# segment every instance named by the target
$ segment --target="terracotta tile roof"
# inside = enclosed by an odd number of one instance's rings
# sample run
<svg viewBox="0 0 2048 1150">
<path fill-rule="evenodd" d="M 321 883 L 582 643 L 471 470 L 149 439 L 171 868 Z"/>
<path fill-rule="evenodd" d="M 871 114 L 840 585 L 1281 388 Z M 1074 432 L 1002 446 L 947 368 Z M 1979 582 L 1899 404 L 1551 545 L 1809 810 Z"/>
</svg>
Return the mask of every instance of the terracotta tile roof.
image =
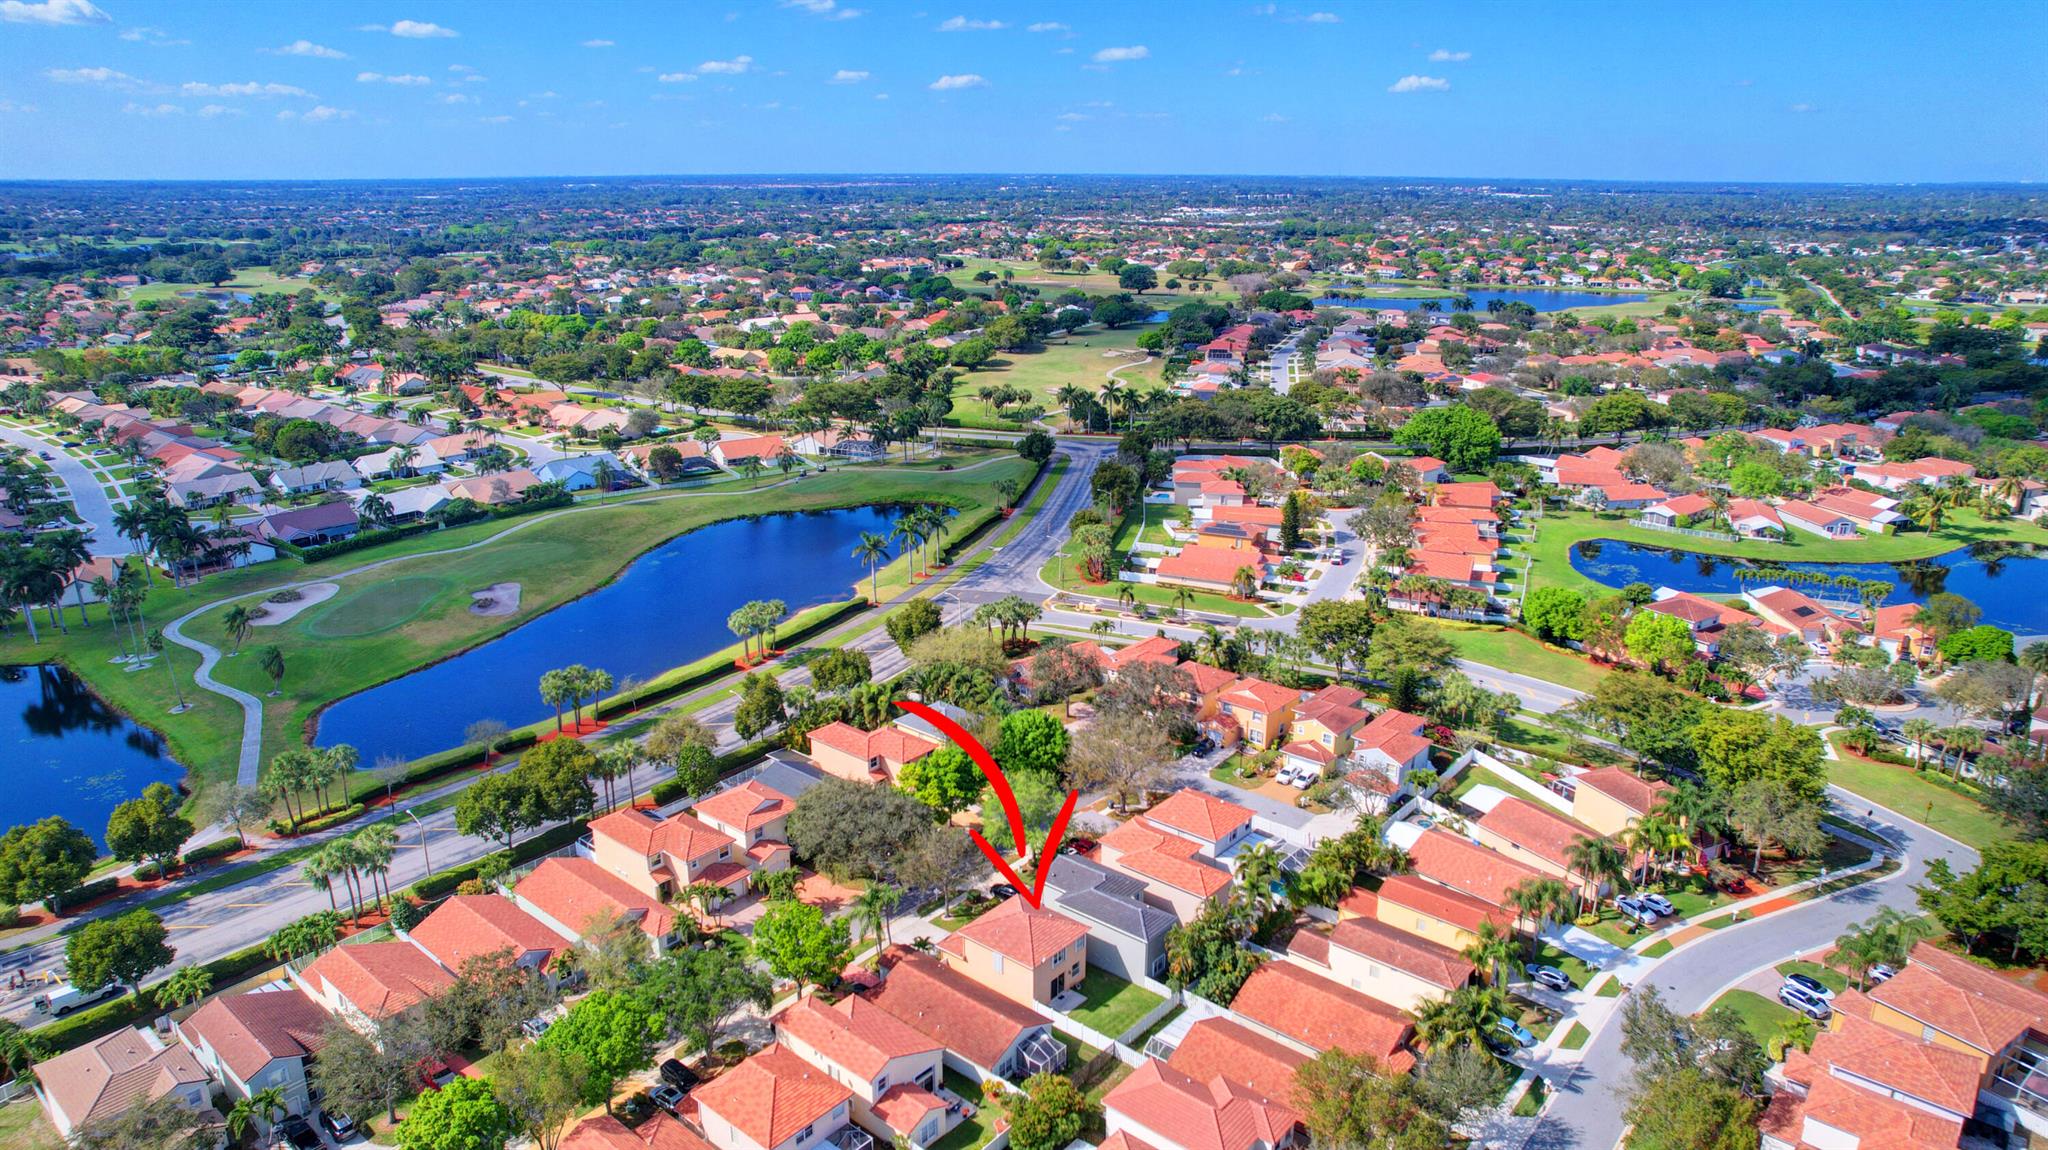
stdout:
<svg viewBox="0 0 2048 1150">
<path fill-rule="evenodd" d="M 1476 933 L 1483 922 L 1491 921 L 1502 927 L 1510 926 L 1510 914 L 1491 903 L 1458 890 L 1412 875 L 1393 875 L 1383 881 L 1376 897 L 1378 903 L 1400 906 L 1447 922 L 1462 929 Z"/>
<path fill-rule="evenodd" d="M 1433 941 L 1386 924 L 1376 919 L 1352 918 L 1342 920 L 1331 929 L 1328 936 L 1330 945 L 1404 972 L 1447 991 L 1470 983 L 1476 967 L 1455 951 Z"/>
<path fill-rule="evenodd" d="M 1375 716 L 1373 720 L 1353 734 L 1354 748 L 1380 751 L 1398 762 L 1408 762 L 1431 745 L 1429 739 L 1418 732 L 1426 727 L 1426 720 L 1420 716 L 1389 708 Z"/>
<path fill-rule="evenodd" d="M 1597 838 L 1596 833 L 1589 828 L 1536 803 L 1514 796 L 1508 796 L 1500 800 L 1478 820 L 1477 825 L 1504 838 L 1554 865 L 1569 866 L 1568 849 L 1580 837 Z"/>
<path fill-rule="evenodd" d="M 530 951 L 547 951 L 543 966 L 570 945 L 564 939 L 509 899 L 495 894 L 452 896 L 408 933 L 411 938 L 451 970 L 458 970 L 468 958 L 509 949 L 515 959 Z"/>
<path fill-rule="evenodd" d="M 898 1083 L 889 1087 L 873 1105 L 873 1113 L 895 1132 L 909 1136 L 933 1112 L 946 1110 L 948 1104 L 934 1093 L 914 1083 Z"/>
<path fill-rule="evenodd" d="M 1225 689 L 1239 680 L 1234 672 L 1190 660 L 1178 664 L 1179 668 L 1190 676 L 1198 696 L 1207 697 Z"/>
<path fill-rule="evenodd" d="M 1980 1060 L 1962 1051 L 1907 1036 L 1844 1010 L 1832 1028 L 1823 1028 L 1814 1041 L 1810 1056 L 1818 1062 L 1955 1112 L 1969 1114 L 1973 1111 L 1983 1070 Z"/>
<path fill-rule="evenodd" d="M 1291 962 L 1277 961 L 1262 964 L 1240 989 L 1230 1005 L 1232 1011 L 1319 1051 L 1334 1048 L 1375 1057 L 1399 1072 L 1412 1067 L 1414 1058 L 1404 1046 L 1412 1031 L 1412 1020 L 1400 1011 Z"/>
<path fill-rule="evenodd" d="M 1374 891 L 1361 886 L 1355 886 L 1339 902 L 1336 909 L 1340 912 L 1365 917 L 1378 917 L 1379 894 Z"/>
<path fill-rule="evenodd" d="M 701 1110 L 713 1112 L 763 1147 L 776 1148 L 804 1128 L 818 1122 L 852 1097 L 847 1089 L 779 1043 L 773 1043 L 697 1089 L 693 1096 Z"/>
<path fill-rule="evenodd" d="M 1799 1110 L 1804 1122 L 1817 1122 L 1855 1137 L 1857 1150 L 1953 1150 L 1962 1140 L 1962 1124 L 1900 1101 L 1822 1074 L 1813 1081 Z M 1803 1138 L 1795 1144 L 1803 1146 L 1810 1144 Z"/>
<path fill-rule="evenodd" d="M 1539 870 L 1438 828 L 1423 831 L 1409 852 L 1414 873 L 1498 906 L 1504 905 L 1507 891 L 1522 881 L 1546 877 Z"/>
<path fill-rule="evenodd" d="M 629 1128 L 612 1115 L 599 1115 L 580 1122 L 558 1145 L 558 1150 L 711 1150 L 711 1144 L 679 1121 L 665 1114 L 657 1113 L 636 1128 Z"/>
<path fill-rule="evenodd" d="M 786 815 L 795 807 L 794 799 L 755 780 L 749 780 L 697 803 L 694 809 L 699 816 L 746 833 Z"/>
<path fill-rule="evenodd" d="M 334 987 L 350 1004 L 373 1019 L 381 1019 L 412 1007 L 452 985 L 454 977 L 414 944 L 398 940 L 334 946 L 306 967 L 302 973 L 308 984 L 319 988 L 323 979 Z"/>
<path fill-rule="evenodd" d="M 664 854 L 687 862 L 711 856 L 735 846 L 733 838 L 686 812 L 680 812 L 659 820 L 643 809 L 627 807 L 589 821 L 590 833 L 619 843 L 642 855 Z"/>
<path fill-rule="evenodd" d="M 1310 1059 L 1293 1049 L 1228 1018 L 1216 1017 L 1201 1019 L 1190 1028 L 1168 1060 L 1168 1066 L 1200 1082 L 1221 1077 L 1276 1100 L 1293 1100 L 1296 1070 Z"/>
<path fill-rule="evenodd" d="M 1100 846 L 1118 855 L 1108 864 L 1185 892 L 1210 897 L 1227 888 L 1231 881 L 1230 873 L 1221 867 L 1196 858 L 1200 846 L 1186 838 L 1151 827 L 1141 818 L 1134 818 L 1099 838 Z"/>
<path fill-rule="evenodd" d="M 1141 817 L 1159 826 L 1183 832 L 1207 843 L 1218 842 L 1252 821 L 1253 812 L 1248 808 L 1191 788 L 1183 788 L 1147 810 Z"/>
<path fill-rule="evenodd" d="M 309 1057 L 324 1045 L 322 1032 L 330 1017 L 319 1005 L 296 987 L 218 996 L 209 999 L 178 1026 L 179 1031 L 209 1047 L 235 1076 L 248 1083 L 273 1060 Z"/>
<path fill-rule="evenodd" d="M 181 1045 L 162 1046 L 153 1036 L 139 1030 L 125 1029 L 36 1064 L 32 1071 L 42 1088 L 74 1126 L 117 1116 L 133 1107 L 160 1098 L 181 1086 L 207 1082 L 208 1077 L 189 1051 Z"/>
<path fill-rule="evenodd" d="M 1104 1139 L 1099 1145 L 1098 1150 L 1158 1150 L 1160 1149 L 1124 1131 L 1118 1131 Z"/>
<path fill-rule="evenodd" d="M 517 884 L 514 891 L 563 927 L 580 935 L 596 918 L 612 915 L 636 916 L 641 930 L 653 938 L 661 938 L 672 932 L 675 912 L 667 905 L 635 889 L 593 861 L 579 857 L 547 859 Z"/>
<path fill-rule="evenodd" d="M 1433 494 L 1433 502 L 1439 506 L 1491 509 L 1501 494 L 1499 487 L 1488 481 L 1446 483 L 1437 485 Z"/>
<path fill-rule="evenodd" d="M 1111 666 L 1115 667 L 1149 659 L 1164 658 L 1170 662 L 1178 660 L 1179 642 L 1166 636 L 1154 636 L 1129 645 L 1111 652 Z"/>
<path fill-rule="evenodd" d="M 1105 1111 L 1123 1116 L 1181 1150 L 1248 1150 L 1257 1145 L 1275 1146 L 1288 1139 L 1302 1119 L 1291 1107 L 1219 1077 L 1201 1082 L 1154 1058 L 1142 1064 L 1102 1098 Z"/>
<path fill-rule="evenodd" d="M 899 764 L 908 763 L 936 750 L 938 745 L 890 725 L 870 733 L 841 722 L 836 721 L 813 730 L 808 736 L 814 745 L 819 744 L 865 759 L 879 758 Z"/>
<path fill-rule="evenodd" d="M 1984 1051 L 1998 1053 L 2029 1029 L 2048 1034 L 2048 996 L 1988 971 L 1923 942 L 1914 948 L 1907 966 L 1894 977 L 1870 989 L 1867 997 Z"/>
<path fill-rule="evenodd" d="M 955 971 L 947 969 L 935 959 L 912 952 L 899 956 L 879 989 L 867 996 L 873 1003 L 979 1068 L 994 1069 L 1023 1035 L 1050 1024 L 1029 1009 Z"/>
<path fill-rule="evenodd" d="M 873 1080 L 892 1059 L 940 1050 L 939 1044 L 868 1000 L 853 995 L 828 1004 L 812 993 L 799 1000 L 772 1018 L 778 1038 L 794 1038 L 858 1077 Z"/>
<path fill-rule="evenodd" d="M 1018 894 L 962 927 L 951 936 L 973 941 L 1014 961 L 1035 968 L 1088 935 L 1083 924 L 1056 911 L 1032 907 Z"/>
<path fill-rule="evenodd" d="M 1178 554 L 1163 557 L 1155 569 L 1160 579 L 1178 579 L 1217 584 L 1230 584 L 1240 569 L 1251 568 L 1256 578 L 1263 579 L 1266 572 L 1266 562 L 1258 552 L 1230 547 L 1194 544 L 1184 547 Z M 1204 491 L 1211 485 L 1205 484 Z"/>
<path fill-rule="evenodd" d="M 1607 796 L 1639 814 L 1646 814 L 1655 807 L 1661 795 L 1671 790 L 1671 785 L 1661 780 L 1643 779 L 1620 767 L 1607 767 L 1580 773 L 1573 778 L 1577 787 L 1589 787 Z"/>
</svg>

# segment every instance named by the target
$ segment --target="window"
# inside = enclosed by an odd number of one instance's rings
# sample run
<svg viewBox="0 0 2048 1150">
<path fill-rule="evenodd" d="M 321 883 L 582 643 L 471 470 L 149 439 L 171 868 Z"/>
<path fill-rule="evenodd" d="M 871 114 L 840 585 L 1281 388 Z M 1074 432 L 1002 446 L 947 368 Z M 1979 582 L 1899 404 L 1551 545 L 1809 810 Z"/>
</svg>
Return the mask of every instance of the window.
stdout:
<svg viewBox="0 0 2048 1150">
<path fill-rule="evenodd" d="M 1003 956 L 999 953 L 991 952 L 992 956 L 993 969 L 995 973 L 1002 973 L 1004 966 Z"/>
<path fill-rule="evenodd" d="M 873 1088 L 873 1092 L 878 1096 L 885 1092 L 888 1088 L 889 1084 L 889 1077 L 885 1074 L 874 1081 Z"/>
<path fill-rule="evenodd" d="M 815 1126 L 806 1126 L 795 1135 L 795 1142 L 800 1145 L 810 1140 L 814 1134 Z"/>
</svg>

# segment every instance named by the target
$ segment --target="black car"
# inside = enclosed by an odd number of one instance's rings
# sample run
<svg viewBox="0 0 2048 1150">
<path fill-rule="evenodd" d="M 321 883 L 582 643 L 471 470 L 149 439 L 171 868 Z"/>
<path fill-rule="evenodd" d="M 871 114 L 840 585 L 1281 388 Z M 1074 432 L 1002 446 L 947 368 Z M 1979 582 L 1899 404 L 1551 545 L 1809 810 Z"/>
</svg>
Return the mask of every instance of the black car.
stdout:
<svg viewBox="0 0 2048 1150">
<path fill-rule="evenodd" d="M 349 1116 L 323 1111 L 319 1114 L 318 1121 L 335 1143 L 345 1143 L 359 1132 L 356 1123 Z"/>
<path fill-rule="evenodd" d="M 659 1075 L 662 1081 L 686 1093 L 701 1081 L 699 1075 L 678 1059 L 670 1058 L 660 1064 Z"/>
<path fill-rule="evenodd" d="M 277 1127 L 277 1133 L 292 1146 L 300 1150 L 322 1150 L 324 1144 L 319 1135 L 303 1117 L 294 1116 L 287 1119 Z"/>
<path fill-rule="evenodd" d="M 995 899 L 1004 900 L 1016 897 L 1019 892 L 1015 887 L 1007 883 L 998 883 L 990 888 L 990 893 Z"/>
</svg>

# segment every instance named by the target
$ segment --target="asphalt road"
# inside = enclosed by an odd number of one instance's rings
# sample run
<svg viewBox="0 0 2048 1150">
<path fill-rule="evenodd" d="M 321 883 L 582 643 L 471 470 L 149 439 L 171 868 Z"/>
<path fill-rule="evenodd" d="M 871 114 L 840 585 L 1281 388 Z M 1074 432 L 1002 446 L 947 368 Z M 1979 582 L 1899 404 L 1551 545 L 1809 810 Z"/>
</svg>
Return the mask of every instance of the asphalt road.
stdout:
<svg viewBox="0 0 2048 1150">
<path fill-rule="evenodd" d="M 1727 988 L 1759 970 L 1826 946 L 1851 926 L 1887 906 L 1917 913 L 1912 887 L 1924 880 L 1929 861 L 1945 857 L 1958 872 L 1977 866 L 1976 850 L 1838 788 L 1829 788 L 1836 814 L 1867 826 L 1900 847 L 1905 864 L 1892 874 L 1795 907 L 1708 934 L 1659 962 L 1642 984 L 1654 986 L 1673 1010 L 1690 1015 L 1704 1009 Z M 1551 1082 L 1553 1098 L 1527 1150 L 1611 1150 L 1624 1134 L 1623 1105 L 1617 1094 L 1633 1069 L 1621 1050 L 1622 1036 L 1619 1013 L 1593 1037 L 1580 1063 L 1563 1080 Z"/>
<path fill-rule="evenodd" d="M 14 428 L 0 427 L 0 440 L 25 449 L 35 456 L 47 451 L 51 458 L 41 461 L 50 468 L 58 482 L 65 488 L 68 498 L 90 537 L 89 548 L 94 556 L 126 556 L 132 549 L 114 528 L 114 507 L 105 490 L 87 467 L 69 453 Z"/>
</svg>

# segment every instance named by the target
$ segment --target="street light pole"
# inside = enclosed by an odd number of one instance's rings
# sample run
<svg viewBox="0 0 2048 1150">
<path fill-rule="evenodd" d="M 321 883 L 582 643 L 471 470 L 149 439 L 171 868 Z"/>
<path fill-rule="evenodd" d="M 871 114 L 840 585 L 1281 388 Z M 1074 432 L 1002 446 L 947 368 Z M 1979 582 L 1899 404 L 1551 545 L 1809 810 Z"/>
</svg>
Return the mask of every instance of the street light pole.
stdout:
<svg viewBox="0 0 2048 1150">
<path fill-rule="evenodd" d="M 431 877 L 433 873 L 430 854 L 428 850 L 427 835 L 423 825 L 412 810 L 408 808 L 403 813 L 413 821 L 420 834 L 420 843 L 426 870 L 425 877 Z"/>
</svg>

